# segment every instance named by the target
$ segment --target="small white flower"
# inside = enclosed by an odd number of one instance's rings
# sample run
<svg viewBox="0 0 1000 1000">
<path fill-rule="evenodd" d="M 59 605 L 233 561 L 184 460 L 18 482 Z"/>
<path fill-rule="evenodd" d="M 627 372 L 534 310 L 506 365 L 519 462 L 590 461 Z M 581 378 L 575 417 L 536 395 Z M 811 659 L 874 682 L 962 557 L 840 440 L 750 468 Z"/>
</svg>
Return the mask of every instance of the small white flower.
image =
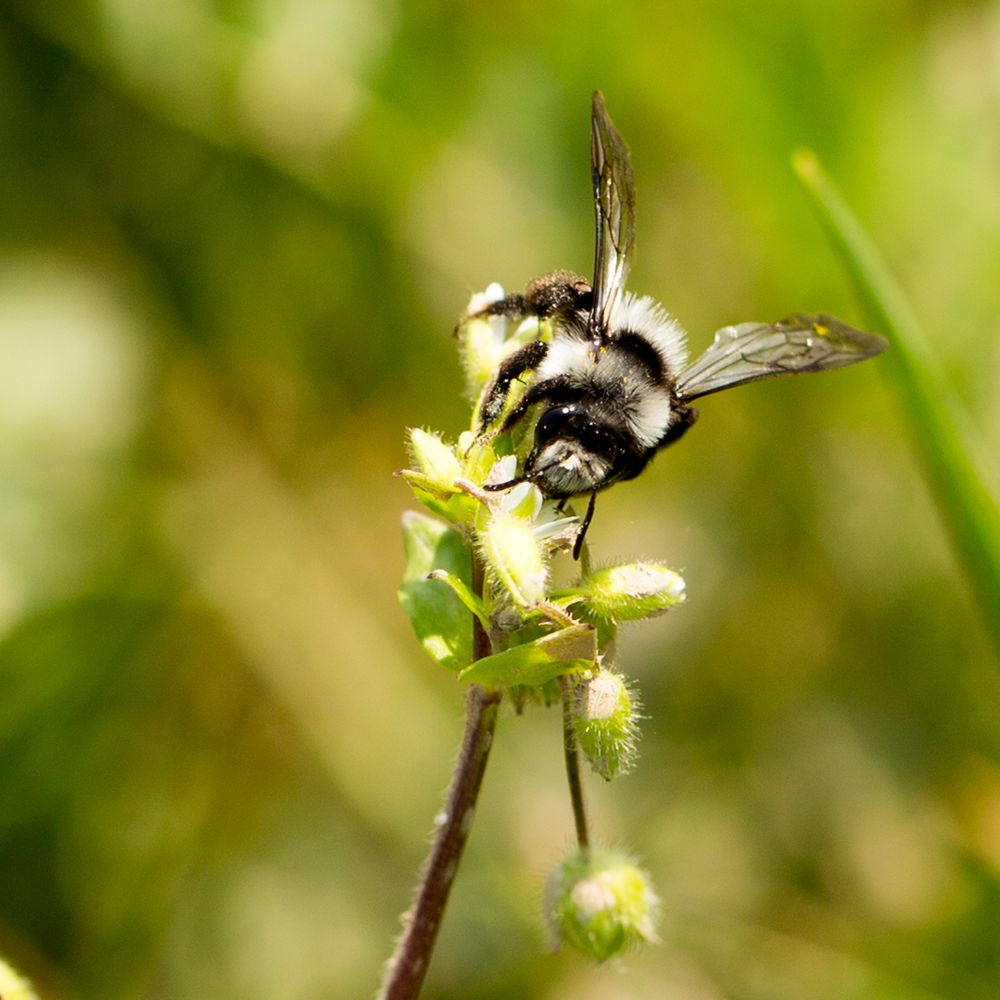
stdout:
<svg viewBox="0 0 1000 1000">
<path fill-rule="evenodd" d="M 484 291 L 474 293 L 471 297 L 467 309 L 467 314 L 472 315 L 480 312 L 496 302 L 500 301 L 506 296 L 503 288 L 499 283 L 493 282 Z"/>
<path fill-rule="evenodd" d="M 484 485 L 495 485 L 514 479 L 517 473 L 517 460 L 515 455 L 508 455 L 500 458 L 496 461 L 491 469 Z"/>
</svg>

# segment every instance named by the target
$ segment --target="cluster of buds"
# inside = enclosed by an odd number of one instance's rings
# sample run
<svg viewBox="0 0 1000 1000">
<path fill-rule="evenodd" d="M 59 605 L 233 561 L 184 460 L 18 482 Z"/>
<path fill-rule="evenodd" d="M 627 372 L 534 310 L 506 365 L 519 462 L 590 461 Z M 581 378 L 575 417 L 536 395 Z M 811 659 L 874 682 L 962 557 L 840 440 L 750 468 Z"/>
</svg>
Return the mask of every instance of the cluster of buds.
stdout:
<svg viewBox="0 0 1000 1000">
<path fill-rule="evenodd" d="M 533 483 L 523 482 L 505 491 L 489 491 L 484 486 L 512 481 L 530 445 L 530 421 L 503 433 L 480 433 L 478 414 L 484 392 L 502 359 L 529 341 L 547 337 L 546 322 L 530 316 L 515 328 L 506 316 L 476 315 L 504 294 L 496 285 L 470 302 L 469 317 L 456 331 L 472 407 L 470 426 L 453 444 L 430 430 L 409 431 L 410 468 L 400 472 L 425 510 L 404 516 L 406 567 L 399 598 L 423 647 L 433 659 L 469 683 L 504 688 L 519 707 L 533 699 L 547 704 L 564 697 L 577 743 L 593 769 L 607 780 L 629 770 L 635 759 L 638 704 L 631 687 L 612 665 L 612 647 L 619 624 L 660 614 L 684 600 L 684 582 L 675 572 L 655 561 L 591 568 L 586 548 L 580 565 L 568 559 L 581 524 L 573 507 L 547 500 Z M 618 854 L 587 849 L 567 857 L 552 876 L 547 909 L 557 936 L 601 961 L 628 944 L 651 937 L 655 898 L 639 869 Z M 475 615 L 489 639 L 490 653 L 474 657 L 469 615 Z M 563 571 L 576 573 L 566 584 L 554 581 L 553 564 L 561 553 Z M 507 405 L 516 405 L 516 389 Z"/>
</svg>

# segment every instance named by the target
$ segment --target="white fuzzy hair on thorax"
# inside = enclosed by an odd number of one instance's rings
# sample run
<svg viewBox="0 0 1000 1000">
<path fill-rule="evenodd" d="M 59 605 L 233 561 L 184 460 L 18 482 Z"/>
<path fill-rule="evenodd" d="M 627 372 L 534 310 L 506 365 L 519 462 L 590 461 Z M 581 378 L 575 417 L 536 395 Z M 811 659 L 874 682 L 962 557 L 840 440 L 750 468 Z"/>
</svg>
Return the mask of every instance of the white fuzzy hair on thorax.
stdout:
<svg viewBox="0 0 1000 1000">
<path fill-rule="evenodd" d="M 665 311 L 661 305 L 649 296 L 638 296 L 626 292 L 619 299 L 612 310 L 610 331 L 626 330 L 640 335 L 654 347 L 660 356 L 666 368 L 675 379 L 684 367 L 687 359 L 686 333 L 679 323 Z"/>
</svg>

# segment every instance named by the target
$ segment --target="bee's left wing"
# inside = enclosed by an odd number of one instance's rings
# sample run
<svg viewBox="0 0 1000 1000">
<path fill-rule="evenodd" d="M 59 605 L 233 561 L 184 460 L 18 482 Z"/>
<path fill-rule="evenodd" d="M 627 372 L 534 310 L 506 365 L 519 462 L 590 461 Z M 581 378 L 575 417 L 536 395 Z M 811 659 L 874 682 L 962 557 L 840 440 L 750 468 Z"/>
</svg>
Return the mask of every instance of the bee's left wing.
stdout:
<svg viewBox="0 0 1000 1000">
<path fill-rule="evenodd" d="M 628 148 L 609 117 L 600 91 L 595 91 L 592 101 L 591 144 L 591 158 L 596 227 L 593 299 L 589 322 L 589 335 L 596 344 L 606 339 L 613 309 L 624 289 L 634 242 L 635 187 Z"/>
<path fill-rule="evenodd" d="M 831 317 L 796 314 L 775 324 L 749 322 L 727 327 L 718 331 L 712 344 L 702 355 L 681 373 L 677 389 L 679 400 L 685 402 L 740 384 L 780 375 L 840 368 L 879 354 L 887 348 L 887 341 L 879 335 L 856 330 Z"/>
</svg>

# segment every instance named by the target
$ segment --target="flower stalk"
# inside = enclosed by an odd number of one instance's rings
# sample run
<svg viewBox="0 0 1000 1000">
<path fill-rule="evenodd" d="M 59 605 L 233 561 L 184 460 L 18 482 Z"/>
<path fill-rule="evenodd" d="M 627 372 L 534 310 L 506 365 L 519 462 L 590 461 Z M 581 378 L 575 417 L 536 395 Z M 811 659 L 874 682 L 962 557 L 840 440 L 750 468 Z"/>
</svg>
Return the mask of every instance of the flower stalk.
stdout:
<svg viewBox="0 0 1000 1000">
<path fill-rule="evenodd" d="M 502 691 L 472 684 L 467 693 L 465 730 L 445 808 L 439 815 L 438 829 L 414 903 L 405 918 L 404 930 L 388 963 L 386 980 L 379 995 L 380 1000 L 412 1000 L 418 996 L 426 973 L 445 909 L 471 827 L 471 823 L 493 741 Z M 488 656 L 491 650 L 490 640 L 479 619 L 472 616 L 473 654 L 476 659 Z M 478 597 L 482 596 L 483 570 L 481 562 L 473 557 L 473 591 Z"/>
<path fill-rule="evenodd" d="M 579 764 L 580 755 L 573 713 L 573 706 L 575 695 L 573 681 L 565 676 L 560 678 L 563 724 L 563 740 L 566 772 L 574 819 L 577 843 L 581 853 L 588 853 L 590 845 L 586 808 Z"/>
</svg>

